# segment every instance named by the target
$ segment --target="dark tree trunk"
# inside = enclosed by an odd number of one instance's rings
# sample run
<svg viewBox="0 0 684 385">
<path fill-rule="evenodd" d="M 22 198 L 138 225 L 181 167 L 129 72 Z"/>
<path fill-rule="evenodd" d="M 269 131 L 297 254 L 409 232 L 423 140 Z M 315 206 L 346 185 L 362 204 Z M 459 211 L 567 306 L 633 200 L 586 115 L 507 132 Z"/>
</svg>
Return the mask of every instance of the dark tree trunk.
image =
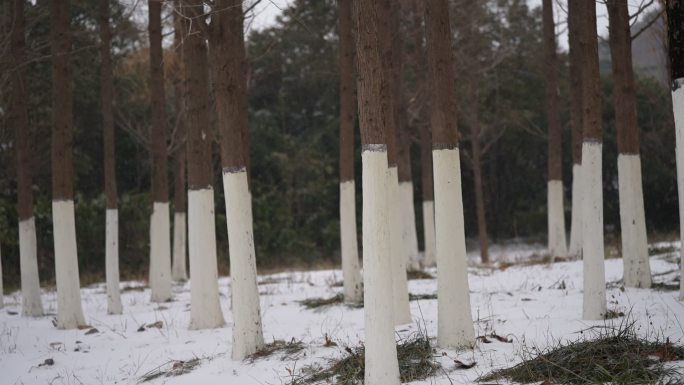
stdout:
<svg viewBox="0 0 684 385">
<path fill-rule="evenodd" d="M 380 48 L 382 77 L 380 89 L 381 95 L 381 100 L 383 112 L 388 155 L 388 167 L 397 167 L 397 157 L 398 153 L 397 144 L 397 128 L 395 118 L 395 103 L 391 81 L 395 65 L 393 62 L 392 45 L 392 8 L 398 4 L 391 0 L 378 0 L 375 6 L 378 18 L 378 40 Z"/>
<path fill-rule="evenodd" d="M 404 84 L 403 80 L 404 60 L 404 52 L 403 48 L 404 40 L 401 31 L 401 2 L 395 2 L 391 9 L 391 51 L 392 58 L 391 91 L 393 96 L 394 110 L 394 121 L 396 126 L 397 144 L 397 155 L 398 177 L 399 182 L 412 182 L 411 157 L 410 158 L 411 140 L 411 134 L 410 127 L 406 121 L 406 103 L 404 97 Z"/>
<path fill-rule="evenodd" d="M 111 36 L 109 20 L 109 0 L 100 0 L 99 18 L 101 47 L 101 65 L 100 69 L 101 93 L 101 102 L 104 144 L 104 174 L 105 196 L 106 200 L 105 204 L 107 209 L 117 209 L 117 193 L 115 167 L 115 141 L 112 106 L 113 104 L 113 74 L 110 47 L 111 45 Z"/>
<path fill-rule="evenodd" d="M 556 180 L 562 181 L 562 136 L 559 109 L 558 66 L 556 47 L 555 26 L 553 12 L 553 0 L 543 0 L 543 23 L 544 45 L 544 60 L 546 87 L 546 102 L 548 133 L 548 173 L 547 180 L 551 181 Z"/>
<path fill-rule="evenodd" d="M 594 1 L 581 2 L 579 17 L 581 21 L 580 27 L 581 31 L 580 38 L 582 70 L 582 100 L 583 142 L 602 142 L 602 117 L 598 55 L 598 47 L 596 29 L 596 13 L 594 8 Z"/>
<path fill-rule="evenodd" d="M 52 181 L 53 201 L 73 200 L 73 162 L 72 145 L 73 135 L 71 66 L 70 64 L 71 39 L 69 30 L 70 22 L 69 2 L 65 0 L 52 0 L 50 17 L 51 23 L 52 67 L 53 80 L 52 85 Z"/>
<path fill-rule="evenodd" d="M 421 179 L 422 195 L 423 201 L 434 201 L 434 192 L 432 162 L 432 140 L 431 127 L 426 116 L 427 109 L 426 106 L 429 106 L 429 89 L 426 77 L 426 60 L 424 48 L 424 38 L 422 21 L 423 9 L 423 2 L 419 0 L 412 1 L 413 9 L 413 29 L 415 74 L 416 78 L 416 99 L 425 101 L 419 107 L 418 115 L 419 119 L 417 124 L 420 128 Z"/>
<path fill-rule="evenodd" d="M 578 2 L 571 0 L 568 4 L 568 24 L 570 83 L 570 116 L 571 132 L 572 154 L 573 164 L 577 165 L 581 164 L 581 153 L 583 129 L 582 110 L 582 74 L 581 72 L 582 66 L 579 37 L 580 37 L 581 20 L 579 18 Z"/>
<path fill-rule="evenodd" d="M 161 14 L 162 0 L 148 0 L 149 20 L 148 26 L 150 45 L 150 81 L 151 113 L 152 121 L 150 137 L 152 161 L 151 194 L 153 202 L 168 202 L 167 136 L 166 131 L 164 78 L 162 41 Z"/>
<path fill-rule="evenodd" d="M 354 64 L 354 39 L 352 31 L 353 27 L 352 10 L 353 0 L 338 0 L 340 48 L 339 58 L 340 78 L 340 160 L 340 182 L 354 181 L 354 127 L 357 111 L 357 107 L 355 103 L 356 84 Z"/>
<path fill-rule="evenodd" d="M 177 121 L 176 138 L 178 145 L 174 155 L 174 209 L 176 213 L 185 213 L 187 204 L 186 175 L 186 144 L 185 146 L 187 132 L 186 125 L 186 107 L 185 90 L 186 84 L 184 76 L 183 55 L 183 19 L 179 12 L 174 12 L 174 34 L 175 66 L 174 82 L 175 106 L 177 117 Z M 176 0 L 173 4 L 178 8 L 180 1 Z"/>
<path fill-rule="evenodd" d="M 680 0 L 667 0 L 666 4 L 668 31 L 668 44 L 671 78 L 673 91 L 684 85 L 677 81 L 684 77 L 684 1 Z"/>
</svg>

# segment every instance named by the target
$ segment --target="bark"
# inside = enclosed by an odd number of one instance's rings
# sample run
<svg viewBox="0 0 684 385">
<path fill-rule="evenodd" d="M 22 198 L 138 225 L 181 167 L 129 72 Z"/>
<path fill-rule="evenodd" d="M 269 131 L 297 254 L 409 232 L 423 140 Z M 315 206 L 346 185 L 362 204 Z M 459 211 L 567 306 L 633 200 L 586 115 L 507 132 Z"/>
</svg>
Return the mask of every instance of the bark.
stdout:
<svg viewBox="0 0 684 385">
<path fill-rule="evenodd" d="M 391 92 L 393 97 L 394 107 L 394 121 L 396 126 L 397 146 L 397 156 L 398 176 L 399 182 L 412 182 L 412 176 L 410 152 L 411 146 L 411 132 L 406 120 L 406 102 L 404 98 L 404 84 L 403 80 L 404 60 L 404 53 L 403 49 L 404 39 L 401 33 L 400 23 L 401 15 L 401 2 L 395 2 L 391 9 L 391 53 L 392 57 Z"/>
<path fill-rule="evenodd" d="M 340 182 L 350 181 L 354 181 L 354 126 L 356 118 L 357 110 L 355 103 L 356 86 L 354 64 L 354 41 L 353 33 L 352 4 L 353 0 L 338 0 L 339 23 L 338 28 L 340 39 L 339 47 L 340 51 L 339 56 L 340 84 L 340 153 Z"/>
<path fill-rule="evenodd" d="M 207 49 L 199 22 L 203 22 L 199 17 L 202 2 L 198 0 L 184 2 L 184 7 L 186 31 L 183 51 L 186 85 L 186 102 L 187 133 L 186 140 L 187 168 L 187 181 L 189 190 L 198 190 L 213 187 L 213 178 L 211 158 L 211 135 L 209 131 L 209 115 L 210 111 L 209 96 L 209 85 L 207 55 Z M 190 23 L 187 18 L 199 21 Z"/>
<path fill-rule="evenodd" d="M 389 167 L 397 167 L 397 128 L 395 118 L 395 102 L 391 83 L 394 66 L 392 52 L 392 9 L 398 5 L 391 0 L 378 0 L 375 5 L 378 19 L 378 41 L 380 49 L 381 66 L 380 69 L 382 72 L 380 90 L 382 108 L 382 112 L 384 117 L 385 133 L 387 142 L 388 162 Z"/>
<path fill-rule="evenodd" d="M 53 201 L 73 200 L 73 160 L 72 147 L 73 133 L 71 68 L 70 63 L 71 39 L 69 30 L 70 22 L 69 2 L 60 0 L 51 0 L 51 18 L 52 76 L 52 170 L 52 183 Z"/>
<path fill-rule="evenodd" d="M 613 78 L 613 95 L 615 110 L 615 122 L 617 130 L 617 142 L 619 154 L 630 154 L 635 155 L 639 154 L 639 136 L 637 124 L 637 115 L 635 89 L 631 47 L 631 35 L 629 21 L 629 14 L 627 2 L 619 0 L 607 0 L 607 6 L 609 17 L 610 48 L 612 60 Z"/>
<path fill-rule="evenodd" d="M 237 171 L 247 167 L 248 124 L 247 107 L 247 64 L 244 44 L 242 0 L 226 0 L 217 2 L 219 9 L 225 10 L 212 15 L 212 28 L 210 36 L 214 91 L 216 99 L 217 120 L 221 137 L 221 157 L 224 170 Z"/>
<path fill-rule="evenodd" d="M 589 4 L 581 3 L 579 8 L 580 12 L 578 16 L 581 21 L 580 27 L 581 29 L 580 40 L 582 67 L 582 103 L 583 137 L 583 142 L 602 142 L 602 118 L 600 87 L 600 81 L 598 57 L 598 47 L 596 29 L 596 12 L 589 9 Z M 591 2 L 591 8 L 595 4 Z"/>
<path fill-rule="evenodd" d="M 454 77 L 452 65 L 449 17 L 448 6 L 445 0 L 429 0 L 425 7 L 427 53 L 429 72 L 429 83 L 433 91 L 431 119 L 432 131 L 432 143 L 433 149 L 449 149 L 458 147 L 459 136 L 457 127 L 453 94 Z"/>
<path fill-rule="evenodd" d="M 434 192 L 432 162 L 432 140 L 431 125 L 427 122 L 425 106 L 429 105 L 429 95 L 425 69 L 427 64 L 425 55 L 424 44 L 424 37 L 422 19 L 423 10 L 422 8 L 423 2 L 419 0 L 412 1 L 413 23 L 414 56 L 416 84 L 416 100 L 425 100 L 425 103 L 419 106 L 418 114 L 419 118 L 417 123 L 420 134 L 421 174 L 422 195 L 423 201 L 434 201 Z"/>
<path fill-rule="evenodd" d="M 11 67 L 14 71 L 10 77 L 11 83 L 11 94 L 10 107 L 11 125 L 15 126 L 16 142 L 16 155 L 17 187 L 18 211 L 19 221 L 30 219 L 33 215 L 32 163 L 31 148 L 29 143 L 28 96 L 28 87 L 25 62 L 25 35 L 24 0 L 11 0 L 10 6 L 13 6 L 14 23 L 11 33 Z"/>
<path fill-rule="evenodd" d="M 177 124 L 176 137 L 179 144 L 174 156 L 174 209 L 176 213 L 184 213 L 187 211 L 186 168 L 186 146 L 185 144 L 187 132 L 186 126 L 185 95 L 185 86 L 183 59 L 183 19 L 179 12 L 174 12 L 174 39 L 175 61 L 174 85 L 175 103 L 177 118 Z M 178 8 L 180 1 L 176 0 L 173 4 Z"/>
<path fill-rule="evenodd" d="M 149 19 L 148 28 L 150 44 L 150 83 L 151 111 L 152 122 L 150 135 L 152 162 L 152 171 L 151 194 L 153 202 L 168 202 L 167 147 L 165 108 L 164 74 L 163 66 L 161 14 L 162 0 L 148 0 Z"/>
<path fill-rule="evenodd" d="M 544 60 L 546 87 L 546 101 L 548 132 L 548 180 L 562 180 L 562 137 L 559 107 L 558 64 L 556 48 L 555 27 L 553 12 L 553 0 L 543 0 L 543 24 L 544 46 Z"/>
<path fill-rule="evenodd" d="M 570 83 L 570 117 L 571 131 L 572 153 L 573 164 L 581 164 L 581 153 L 583 129 L 582 110 L 582 76 L 581 72 L 582 66 L 579 37 L 581 32 L 580 27 L 581 21 L 578 17 L 578 2 L 571 0 L 568 5 L 569 55 Z"/>
<path fill-rule="evenodd" d="M 99 19 L 100 26 L 101 56 L 100 78 L 101 84 L 101 102 L 104 145 L 104 178 L 106 205 L 107 209 L 117 209 L 117 193 L 115 167 L 115 142 L 112 105 L 113 107 L 113 75 L 110 46 L 111 48 L 111 36 L 109 20 L 109 0 L 100 0 Z"/>
<path fill-rule="evenodd" d="M 485 264 L 489 263 L 488 241 L 488 237 L 482 173 L 482 159 L 480 138 L 481 128 L 478 107 L 478 96 L 474 78 L 475 74 L 469 74 L 467 81 L 467 89 L 469 102 L 467 104 L 467 118 L 471 133 L 472 162 L 474 179 L 474 190 L 476 201 L 476 212 L 478 227 L 478 232 L 481 258 L 481 262 Z"/>
<path fill-rule="evenodd" d="M 667 0 L 666 4 L 668 31 L 668 49 L 669 53 L 672 87 L 673 91 L 678 89 L 682 85 L 677 82 L 678 79 L 684 78 L 684 1 L 680 0 Z"/>
</svg>

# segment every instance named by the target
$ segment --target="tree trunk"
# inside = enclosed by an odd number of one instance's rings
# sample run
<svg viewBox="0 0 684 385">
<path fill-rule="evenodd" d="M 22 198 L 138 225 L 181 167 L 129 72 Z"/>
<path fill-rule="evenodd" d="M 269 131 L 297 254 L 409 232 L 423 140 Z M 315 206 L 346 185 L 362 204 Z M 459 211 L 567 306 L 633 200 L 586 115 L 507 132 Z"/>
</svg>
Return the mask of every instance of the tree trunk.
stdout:
<svg viewBox="0 0 684 385">
<path fill-rule="evenodd" d="M 436 255 L 438 269 L 437 273 L 438 289 L 438 345 L 445 348 L 471 347 L 476 341 L 472 322 L 467 273 L 460 162 L 453 90 L 454 80 L 451 52 L 451 30 L 449 20 L 448 0 L 427 0 L 425 8 L 427 51 L 430 85 L 432 91 L 432 111 L 431 115 L 435 200 Z"/>
<path fill-rule="evenodd" d="M 70 59 L 71 41 L 69 28 L 70 24 L 69 2 L 62 0 L 51 0 L 51 16 L 52 94 L 52 187 L 53 198 L 52 205 L 55 265 L 58 306 L 57 327 L 63 329 L 75 328 L 85 324 L 81 303 L 73 197 L 72 124 L 72 85 Z"/>
<path fill-rule="evenodd" d="M 676 153 L 677 172 L 680 224 L 680 238 L 684 239 L 684 195 L 684 1 L 678 0 L 668 0 L 666 4 L 668 31 L 669 58 L 672 83 L 672 100 L 676 134 Z M 679 299 L 684 301 L 684 278 L 680 282 L 680 292 Z M 681 269 L 681 277 L 684 277 L 684 263 L 680 263 Z"/>
<path fill-rule="evenodd" d="M 215 10 L 226 10 L 214 14 L 210 39 L 218 122 L 221 139 L 221 152 L 231 271 L 232 306 L 234 317 L 232 356 L 234 360 L 241 360 L 260 349 L 264 343 L 261 320 L 253 232 L 252 206 L 247 173 L 248 145 L 247 66 L 244 38 L 242 0 L 220 0 L 215 2 Z"/>
<path fill-rule="evenodd" d="M 582 189 L 581 166 L 583 122 L 582 117 L 582 86 L 581 77 L 582 63 L 580 49 L 579 36 L 581 32 L 581 22 L 578 18 L 578 1 L 569 1 L 568 6 L 569 53 L 570 85 L 570 113 L 571 135 L 573 167 L 572 190 L 571 229 L 568 256 L 575 258 L 581 257 L 582 253 L 582 199 L 581 195 Z"/>
<path fill-rule="evenodd" d="M 552 0 L 543 0 L 544 61 L 546 86 L 546 102 L 548 133 L 548 166 L 547 189 L 548 248 L 551 258 L 566 257 L 567 253 L 565 233 L 564 202 L 562 172 L 562 136 L 559 107 L 558 65 L 554 16 Z"/>
<path fill-rule="evenodd" d="M 191 329 L 203 329 L 220 327 L 225 323 L 219 301 L 215 224 L 211 140 L 209 120 L 210 111 L 209 94 L 209 81 L 207 51 L 204 34 L 198 23 L 205 23 L 201 15 L 203 9 L 201 0 L 181 0 L 185 28 L 183 50 L 186 87 L 186 109 L 187 125 L 186 154 L 187 158 L 189 253 L 191 277 Z"/>
<path fill-rule="evenodd" d="M 623 280 L 625 286 L 647 288 L 651 286 L 651 279 L 642 187 L 641 163 L 639 149 L 639 137 L 637 121 L 636 98 L 632 65 L 630 19 L 627 3 L 623 1 L 609 0 L 607 4 L 610 22 L 609 26 L 613 76 L 613 94 L 618 147 L 618 171 L 622 250 L 624 271 Z"/>
<path fill-rule="evenodd" d="M 185 144 L 186 138 L 185 85 L 183 59 L 183 18 L 179 12 L 174 12 L 174 48 L 175 58 L 174 85 L 175 105 L 177 120 L 176 140 L 179 144 L 174 155 L 174 220 L 172 278 L 177 281 L 184 281 L 188 279 L 186 260 L 187 260 L 187 243 L 186 174 L 186 148 Z M 180 0 L 174 0 L 174 6 L 179 10 Z"/>
<path fill-rule="evenodd" d="M 115 144 L 112 105 L 113 101 L 113 74 L 110 49 L 111 43 L 111 37 L 109 21 L 109 0 L 99 0 L 99 20 L 101 47 L 101 102 L 104 144 L 104 177 L 106 206 L 106 235 L 105 258 L 108 314 L 121 314 L 122 308 L 119 285 L 118 240 L 118 218 L 115 161 Z"/>
<path fill-rule="evenodd" d="M 16 144 L 17 193 L 18 205 L 20 260 L 20 267 L 22 302 L 22 316 L 35 317 L 44 315 L 40 293 L 40 283 L 38 270 L 35 222 L 33 211 L 32 167 L 32 155 L 29 138 L 30 134 L 27 103 L 28 99 L 28 87 L 26 71 L 24 0 L 13 0 L 7 3 L 12 7 L 13 25 L 11 32 L 11 55 L 10 63 L 13 73 L 10 77 L 11 89 L 9 106 L 11 123 L 15 128 Z"/>
<path fill-rule="evenodd" d="M 387 200 L 391 190 L 388 174 L 388 121 L 391 117 L 391 112 L 383 107 L 381 88 L 385 74 L 382 68 L 379 23 L 379 15 L 375 0 L 356 0 L 356 11 L 357 39 L 356 43 L 358 78 L 358 103 L 362 145 L 362 173 L 363 207 L 362 230 L 363 235 L 364 299 L 365 308 L 364 317 L 365 335 L 365 369 L 364 376 L 366 385 L 398 385 L 400 381 L 396 347 L 394 336 L 393 293 L 393 274 L 387 274 L 393 270 L 394 263 L 390 253 L 390 227 L 389 216 L 391 209 Z"/>
<path fill-rule="evenodd" d="M 341 257 L 342 262 L 345 302 L 355 303 L 363 300 L 363 290 L 358 257 L 355 193 L 354 166 L 354 128 L 357 110 L 355 104 L 356 83 L 354 67 L 354 47 L 352 7 L 353 0 L 338 0 L 338 29 L 340 38 L 339 47 L 340 95 L 340 204 L 340 223 Z"/>
<path fill-rule="evenodd" d="M 408 259 L 407 252 L 403 247 L 402 236 L 402 213 L 400 203 L 397 157 L 397 128 L 395 118 L 395 104 L 391 80 L 394 69 L 392 49 L 393 34 L 392 25 L 392 18 L 393 8 L 399 3 L 388 0 L 380 0 L 376 6 L 378 17 L 378 41 L 380 46 L 381 58 L 383 64 L 381 68 L 382 73 L 380 89 L 388 150 L 389 193 L 388 200 L 390 206 L 389 219 L 390 227 L 390 254 L 393 261 L 392 267 L 394 294 L 394 313 L 395 325 L 410 323 L 411 319 L 406 271 L 407 267 L 406 263 Z"/>
<path fill-rule="evenodd" d="M 148 0 L 149 19 L 148 28 L 150 44 L 150 82 L 151 112 L 152 122 L 150 136 L 152 161 L 151 190 L 153 209 L 150 224 L 150 263 L 149 280 L 151 292 L 151 301 L 156 302 L 164 302 L 171 299 L 171 263 L 169 209 L 168 195 L 166 122 L 165 115 L 165 100 L 161 27 L 161 16 L 162 0 Z"/>
<path fill-rule="evenodd" d="M 585 1 L 580 3 L 578 15 L 581 21 L 580 49 L 583 66 L 581 71 L 582 77 L 583 142 L 582 146 L 583 200 L 583 271 L 584 275 L 583 306 L 583 320 L 603 320 L 606 310 L 604 260 L 602 173 L 602 140 L 600 78 L 599 73 L 595 5 L 593 1 Z"/>
</svg>

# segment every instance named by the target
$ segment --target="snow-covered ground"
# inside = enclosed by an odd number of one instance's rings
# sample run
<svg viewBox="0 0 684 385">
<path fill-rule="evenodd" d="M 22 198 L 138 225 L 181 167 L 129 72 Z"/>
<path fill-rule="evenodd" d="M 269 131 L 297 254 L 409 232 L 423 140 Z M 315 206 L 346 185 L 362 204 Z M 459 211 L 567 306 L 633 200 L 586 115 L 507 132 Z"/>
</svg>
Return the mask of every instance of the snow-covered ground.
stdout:
<svg viewBox="0 0 684 385">
<path fill-rule="evenodd" d="M 150 382 L 156 384 L 288 384 L 290 374 L 313 362 L 324 362 L 326 358 L 343 355 L 345 346 L 357 346 L 363 339 L 363 310 L 337 305 L 313 311 L 304 308 L 296 301 L 314 297 L 330 297 L 341 290 L 335 283 L 342 278 L 339 270 L 309 272 L 288 272 L 259 277 L 265 341 L 301 339 L 307 348 L 297 356 L 284 360 L 278 355 L 253 362 L 235 362 L 230 359 L 232 318 L 229 301 L 230 278 L 220 278 L 221 303 L 227 324 L 221 329 L 188 331 L 190 301 L 189 284 L 174 286 L 174 301 L 160 305 L 149 303 L 149 290 L 125 290 L 122 294 L 124 315 L 107 316 L 104 284 L 82 289 L 84 311 L 88 324 L 97 329 L 59 330 L 52 325 L 56 310 L 56 293 L 48 290 L 43 293 L 44 306 L 51 315 L 36 319 L 20 317 L 20 293 L 4 296 L 6 307 L 0 310 L 0 384 L 121 384 L 136 383 L 146 374 L 159 368 L 169 368 L 174 362 L 202 358 L 200 365 L 190 372 L 176 377 L 162 377 Z M 581 330 L 605 323 L 582 321 L 582 263 L 578 261 L 549 264 L 524 264 L 531 256 L 543 254 L 542 246 L 520 244 L 491 248 L 494 261 L 522 262 L 503 268 L 486 268 L 476 265 L 477 253 L 470 253 L 469 277 L 476 335 L 495 333 L 511 338 L 513 343 L 500 342 L 478 343 L 474 350 L 456 351 L 436 349 L 445 372 L 418 384 L 467 384 L 494 368 L 506 367 L 519 361 L 518 353 L 522 345 L 543 347 L 557 339 L 577 339 Z M 673 341 L 684 342 L 684 303 L 677 301 L 678 292 L 637 289 L 621 289 L 619 284 L 611 284 L 607 292 L 608 308 L 631 314 L 641 333 L 656 333 Z M 660 244 L 655 246 L 663 251 L 650 259 L 655 282 L 672 282 L 678 279 L 677 254 L 665 249 L 679 244 Z M 437 324 L 437 300 L 411 301 L 412 318 L 434 338 Z M 409 281 L 410 293 L 436 293 L 436 281 L 431 279 Z M 606 263 L 606 281 L 618 281 L 622 275 L 622 259 L 608 259 Z M 454 359 L 478 364 L 472 369 L 455 369 Z M 399 337 L 418 331 L 417 324 L 398 328 Z M 326 334 L 339 346 L 324 347 Z M 140 282 L 123 282 L 122 288 L 140 287 Z M 53 359 L 53 365 L 44 365 L 47 359 Z"/>
</svg>

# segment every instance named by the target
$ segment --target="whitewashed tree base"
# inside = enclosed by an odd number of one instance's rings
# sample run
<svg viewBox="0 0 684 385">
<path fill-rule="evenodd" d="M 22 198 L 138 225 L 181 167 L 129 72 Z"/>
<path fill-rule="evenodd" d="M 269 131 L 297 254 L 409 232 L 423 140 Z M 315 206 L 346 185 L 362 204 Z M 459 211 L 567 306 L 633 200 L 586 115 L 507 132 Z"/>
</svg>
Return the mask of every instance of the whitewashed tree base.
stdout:
<svg viewBox="0 0 684 385">
<path fill-rule="evenodd" d="M 421 265 L 419 256 L 415 214 L 414 203 L 413 182 L 399 182 L 399 191 L 400 207 L 402 215 L 402 237 L 405 253 L 407 253 L 407 267 L 411 270 L 420 270 Z"/>
<path fill-rule="evenodd" d="M 120 296 L 119 277 L 119 264 L 118 241 L 118 209 L 106 209 L 106 246 L 105 253 L 106 281 L 107 299 L 108 306 L 107 308 L 108 314 L 122 314 L 122 305 Z"/>
<path fill-rule="evenodd" d="M 579 258 L 582 254 L 582 204 L 581 195 L 583 190 L 582 185 L 582 166 L 579 164 L 573 164 L 572 195 L 571 222 L 570 243 L 569 245 L 568 256 L 574 258 Z"/>
<path fill-rule="evenodd" d="M 594 141 L 585 141 L 582 146 L 583 174 L 583 186 L 584 190 L 582 194 L 583 208 L 583 235 L 583 320 L 603 320 L 606 313 L 604 250 L 603 221 L 602 143 Z"/>
<path fill-rule="evenodd" d="M 340 228 L 341 250 L 341 261 L 343 274 L 344 296 L 345 302 L 352 303 L 360 302 L 363 297 L 363 289 L 358 256 L 358 248 L 356 218 L 355 191 L 355 184 L 354 180 L 340 182 Z"/>
<path fill-rule="evenodd" d="M 407 250 L 405 250 L 402 236 L 403 226 L 402 222 L 403 218 L 400 197 L 398 178 L 398 171 L 396 165 L 388 168 L 389 188 L 388 201 L 390 205 L 389 207 L 390 235 L 390 250 L 392 261 L 393 282 L 394 290 L 393 296 L 394 302 L 394 319 L 395 325 L 403 325 L 412 322 L 411 318 L 409 300 L 407 274 Z"/>
<path fill-rule="evenodd" d="M 213 188 L 188 190 L 188 226 L 189 254 L 191 277 L 190 281 L 191 293 L 191 312 L 190 329 L 207 329 L 219 327 L 225 324 L 219 301 L 218 278 L 214 206 L 214 195 Z"/>
<path fill-rule="evenodd" d="M 174 212 L 174 222 L 173 253 L 172 276 L 173 280 L 178 281 L 184 281 L 188 279 L 186 264 L 187 254 L 187 230 L 186 213 L 182 212 Z"/>
<path fill-rule="evenodd" d="M 58 303 L 57 327 L 61 329 L 71 329 L 86 324 L 82 309 L 80 288 L 76 236 L 74 204 L 72 200 L 61 200 L 52 202 L 55 269 Z"/>
<path fill-rule="evenodd" d="M 684 202 L 684 174 L 684 84 L 684 78 L 680 78 L 673 81 L 672 101 L 673 105 L 673 113 L 675 122 L 676 144 L 677 183 L 678 185 L 679 213 L 680 219 L 680 240 L 684 241 Z M 680 277 L 684 277 L 684 250 L 684 246 L 680 251 L 680 259 L 681 272 Z M 680 292 L 679 299 L 684 301 L 684 279 L 680 279 Z"/>
<path fill-rule="evenodd" d="M 235 171 L 224 170 L 223 177 L 229 247 L 230 263 L 231 270 L 232 308 L 234 322 L 233 333 L 232 360 L 241 360 L 260 349 L 264 343 L 260 310 L 260 303 L 257 282 L 256 260 L 253 235 L 253 220 L 247 172 L 245 168 Z"/>
<path fill-rule="evenodd" d="M 41 297 L 39 276 L 37 258 L 37 251 L 35 223 L 35 216 L 19 222 L 20 271 L 21 281 L 22 307 L 22 315 L 28 317 L 39 317 L 43 315 L 43 309 Z"/>
<path fill-rule="evenodd" d="M 552 258 L 559 257 L 564 258 L 567 254 L 564 211 L 563 192 L 563 182 L 560 180 L 549 180 L 547 183 L 547 196 L 548 210 L 547 214 L 548 226 L 548 246 L 549 252 Z"/>
<path fill-rule="evenodd" d="M 436 265 L 435 254 L 435 232 L 434 201 L 423 201 L 423 217 L 424 239 L 424 256 L 422 262 L 422 267 L 433 267 Z"/>
<path fill-rule="evenodd" d="M 438 346 L 445 348 L 461 348 L 474 346 L 475 337 L 471 311 L 468 282 L 464 227 L 460 161 L 458 148 L 433 150 L 433 167 L 435 186 L 435 218 L 438 301 L 438 331 L 437 340 Z"/>
<path fill-rule="evenodd" d="M 399 385 L 400 381 L 395 338 L 394 339 L 393 291 L 392 274 L 388 274 L 393 263 L 390 253 L 390 229 L 389 216 L 390 206 L 388 200 L 390 192 L 386 146 L 382 145 L 372 145 L 362 151 L 362 169 L 363 209 L 362 223 L 363 239 L 364 309 L 365 341 L 365 385 Z"/>
<path fill-rule="evenodd" d="M 171 265 L 169 203 L 167 202 L 153 202 L 153 209 L 150 224 L 150 262 L 149 281 L 151 292 L 151 301 L 156 302 L 164 302 L 172 299 L 171 286 Z"/>
<path fill-rule="evenodd" d="M 620 206 L 622 253 L 624 268 L 623 281 L 626 287 L 651 288 L 651 271 L 649 261 L 642 186 L 642 180 L 640 156 L 635 154 L 618 154 L 618 161 L 619 200 Z"/>
</svg>

